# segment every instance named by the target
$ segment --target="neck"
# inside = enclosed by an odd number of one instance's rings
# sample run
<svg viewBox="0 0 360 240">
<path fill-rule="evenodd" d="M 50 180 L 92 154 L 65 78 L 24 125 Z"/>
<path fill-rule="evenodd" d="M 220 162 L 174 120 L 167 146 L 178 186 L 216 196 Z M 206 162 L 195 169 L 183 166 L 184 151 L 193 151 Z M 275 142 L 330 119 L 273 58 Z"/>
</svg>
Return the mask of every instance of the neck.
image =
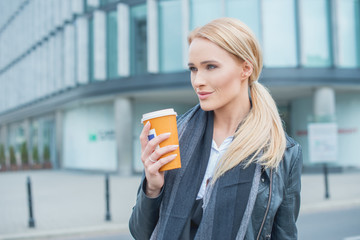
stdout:
<svg viewBox="0 0 360 240">
<path fill-rule="evenodd" d="M 224 107 L 223 108 L 214 110 L 214 135 L 213 137 L 217 145 L 220 146 L 225 139 L 230 136 L 233 136 L 238 126 L 242 120 L 246 117 L 249 112 L 251 108 L 250 102 L 248 94 L 245 94 L 244 98 L 241 99 L 241 101 L 235 103 Z"/>
</svg>

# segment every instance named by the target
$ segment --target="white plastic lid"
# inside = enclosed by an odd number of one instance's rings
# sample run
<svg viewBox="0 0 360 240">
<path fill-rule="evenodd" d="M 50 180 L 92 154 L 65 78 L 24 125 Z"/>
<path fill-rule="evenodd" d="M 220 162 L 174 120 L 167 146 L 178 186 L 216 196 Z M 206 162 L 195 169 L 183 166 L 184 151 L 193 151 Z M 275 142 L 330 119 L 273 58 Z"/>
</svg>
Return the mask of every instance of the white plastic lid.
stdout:
<svg viewBox="0 0 360 240">
<path fill-rule="evenodd" d="M 144 114 L 141 120 L 142 123 L 147 120 L 155 118 L 160 117 L 171 115 L 173 115 L 177 116 L 177 114 L 174 110 L 173 108 L 168 108 L 170 109 L 165 109 L 152 112 Z"/>
</svg>

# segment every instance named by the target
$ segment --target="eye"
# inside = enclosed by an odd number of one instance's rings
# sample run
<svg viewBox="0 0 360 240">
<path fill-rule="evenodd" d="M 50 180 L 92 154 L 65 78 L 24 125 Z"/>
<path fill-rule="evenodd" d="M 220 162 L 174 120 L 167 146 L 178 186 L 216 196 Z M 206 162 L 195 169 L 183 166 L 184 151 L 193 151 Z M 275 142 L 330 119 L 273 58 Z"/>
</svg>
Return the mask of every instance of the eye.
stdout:
<svg viewBox="0 0 360 240">
<path fill-rule="evenodd" d="M 208 64 L 206 67 L 206 69 L 211 70 L 216 68 L 218 67 L 212 64 Z"/>
<path fill-rule="evenodd" d="M 192 72 L 198 71 L 197 70 L 197 68 L 192 66 L 188 68 L 190 69 L 189 70 Z"/>
</svg>

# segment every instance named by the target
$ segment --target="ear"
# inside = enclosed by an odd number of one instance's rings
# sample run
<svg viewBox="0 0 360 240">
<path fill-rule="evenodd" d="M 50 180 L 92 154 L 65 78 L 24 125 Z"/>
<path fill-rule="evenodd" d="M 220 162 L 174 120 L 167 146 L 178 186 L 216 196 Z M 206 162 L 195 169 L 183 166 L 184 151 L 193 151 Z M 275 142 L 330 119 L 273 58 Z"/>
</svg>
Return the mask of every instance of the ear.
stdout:
<svg viewBox="0 0 360 240">
<path fill-rule="evenodd" d="M 247 80 L 251 75 L 253 71 L 253 65 L 246 61 L 242 61 L 244 62 L 240 65 L 242 65 L 242 69 L 241 78 L 243 80 Z"/>
</svg>

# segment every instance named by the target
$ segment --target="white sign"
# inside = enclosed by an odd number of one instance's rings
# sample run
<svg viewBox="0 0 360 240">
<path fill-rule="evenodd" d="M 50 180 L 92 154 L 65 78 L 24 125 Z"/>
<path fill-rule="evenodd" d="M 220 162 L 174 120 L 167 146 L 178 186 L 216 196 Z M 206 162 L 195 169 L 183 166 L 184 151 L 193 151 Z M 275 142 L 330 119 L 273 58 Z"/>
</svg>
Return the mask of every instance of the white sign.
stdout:
<svg viewBox="0 0 360 240">
<path fill-rule="evenodd" d="M 337 136 L 337 123 L 309 123 L 308 126 L 308 134 L 309 150 L 309 154 L 310 162 L 317 163 L 331 162 L 335 162 L 337 158 L 338 147 Z"/>
</svg>

